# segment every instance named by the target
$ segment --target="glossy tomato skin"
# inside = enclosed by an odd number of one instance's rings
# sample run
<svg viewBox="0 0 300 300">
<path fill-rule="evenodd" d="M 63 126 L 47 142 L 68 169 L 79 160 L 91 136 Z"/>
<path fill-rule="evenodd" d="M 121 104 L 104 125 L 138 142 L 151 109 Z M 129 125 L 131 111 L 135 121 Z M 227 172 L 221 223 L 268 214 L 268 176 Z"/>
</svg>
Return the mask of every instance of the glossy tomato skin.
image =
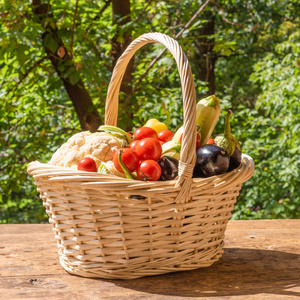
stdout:
<svg viewBox="0 0 300 300">
<path fill-rule="evenodd" d="M 157 161 L 161 156 L 162 152 L 162 147 L 160 143 L 161 142 L 154 138 L 145 138 L 141 140 L 136 144 L 135 149 L 141 161 L 148 160 L 153 160 Z"/>
<path fill-rule="evenodd" d="M 142 128 L 138 128 L 134 133 L 134 136 L 135 140 L 141 140 L 145 138 L 153 138 L 158 139 L 157 132 L 153 129 L 150 127 L 140 127 Z"/>
<path fill-rule="evenodd" d="M 196 139 L 196 149 L 200 146 L 201 138 L 199 134 L 197 132 Z M 182 144 L 182 139 L 183 135 L 182 133 L 180 137 L 180 141 Z"/>
<path fill-rule="evenodd" d="M 139 158 L 136 152 L 130 148 L 123 148 L 121 149 L 123 152 L 121 157 L 123 162 L 129 171 L 132 172 L 136 170 L 139 164 Z M 113 161 L 114 165 L 117 170 L 122 173 L 124 173 L 122 168 L 119 162 L 119 151 L 118 151 L 114 154 Z"/>
<path fill-rule="evenodd" d="M 133 150 L 135 150 L 136 144 L 140 141 L 138 140 L 134 140 L 134 141 L 130 143 L 130 148 Z"/>
<path fill-rule="evenodd" d="M 163 142 L 165 143 L 172 140 L 172 139 L 174 135 L 174 133 L 170 130 L 162 130 L 164 131 L 160 131 L 158 134 L 158 140 Z"/>
<path fill-rule="evenodd" d="M 153 181 L 157 181 L 160 178 L 161 174 L 161 169 L 159 165 L 156 161 L 152 160 L 146 160 L 142 162 L 137 169 L 137 175 L 139 180 Z"/>
<path fill-rule="evenodd" d="M 77 169 L 81 171 L 93 172 L 97 172 L 97 166 L 94 160 L 95 159 L 93 159 L 89 157 L 84 157 L 86 158 L 81 159 L 78 163 Z"/>
</svg>

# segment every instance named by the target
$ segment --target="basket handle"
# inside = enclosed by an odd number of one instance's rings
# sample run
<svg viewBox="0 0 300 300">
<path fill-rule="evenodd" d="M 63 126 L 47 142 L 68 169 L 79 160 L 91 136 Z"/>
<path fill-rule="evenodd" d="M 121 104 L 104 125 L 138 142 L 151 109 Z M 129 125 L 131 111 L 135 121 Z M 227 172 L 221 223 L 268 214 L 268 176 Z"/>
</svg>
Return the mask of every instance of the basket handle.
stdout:
<svg viewBox="0 0 300 300">
<path fill-rule="evenodd" d="M 105 124 L 110 125 L 117 126 L 118 107 L 120 86 L 127 66 L 134 53 L 143 46 L 149 43 L 159 43 L 165 46 L 172 54 L 177 64 L 181 80 L 183 99 L 183 124 L 184 128 L 182 140 L 182 144 L 180 157 L 178 178 L 175 187 L 181 187 L 176 198 L 177 203 L 186 201 L 189 195 L 192 182 L 192 178 L 193 170 L 196 158 L 196 134 L 197 130 L 196 125 L 196 95 L 193 76 L 189 62 L 181 47 L 177 41 L 164 34 L 158 33 L 148 33 L 142 35 L 131 43 L 120 57 L 116 63 L 108 89 L 106 101 L 105 114 Z"/>
</svg>

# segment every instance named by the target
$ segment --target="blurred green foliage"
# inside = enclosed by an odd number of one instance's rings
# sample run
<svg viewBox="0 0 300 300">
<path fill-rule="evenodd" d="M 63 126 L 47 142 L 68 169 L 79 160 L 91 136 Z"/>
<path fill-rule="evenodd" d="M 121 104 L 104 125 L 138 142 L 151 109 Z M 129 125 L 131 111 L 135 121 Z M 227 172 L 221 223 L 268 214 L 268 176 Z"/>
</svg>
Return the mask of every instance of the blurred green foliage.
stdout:
<svg viewBox="0 0 300 300">
<path fill-rule="evenodd" d="M 300 116 L 299 101 L 300 90 L 299 57 L 300 50 L 299 3 L 295 0 L 241 1 L 223 1 L 211 2 L 207 9 L 214 17 L 215 34 L 205 37 L 214 41 L 216 94 L 221 100 L 222 114 L 213 134 L 222 133 L 226 109 L 231 108 L 235 115 L 232 119 L 232 132 L 240 141 L 244 152 L 255 159 L 256 169 L 254 176 L 244 184 L 233 213 L 233 219 L 300 218 L 300 188 L 299 172 L 300 168 L 299 123 Z M 80 130 L 80 125 L 71 102 L 58 76 L 45 52 L 41 37 L 44 31 L 33 12 L 31 1 L 0 1 L 1 12 L 0 35 L 0 214 L 0 223 L 30 223 L 41 222 L 47 219 L 32 178 L 26 174 L 26 165 L 31 161 L 47 162 L 55 150 L 69 137 Z M 59 28 L 59 35 L 68 48 L 74 40 L 73 59 L 77 68 L 72 68 L 66 63 L 61 66 L 61 71 L 75 84 L 81 77 L 103 119 L 106 94 L 113 67 L 111 56 L 111 39 L 115 34 L 130 31 L 134 39 L 144 33 L 154 31 L 162 32 L 174 37 L 197 11 L 203 2 L 187 0 L 181 1 L 131 1 L 131 22 L 124 25 L 113 24 L 111 6 L 98 15 L 105 2 L 92 0 L 80 3 L 76 19 L 76 31 L 72 30 L 75 7 L 75 1 L 64 2 L 50 1 L 54 17 L 48 21 Z M 180 80 L 175 62 L 169 52 L 165 54 L 151 69 L 128 102 L 125 95 L 121 95 L 118 125 L 123 128 L 129 125 L 135 128 L 145 123 L 149 116 L 164 120 L 162 101 L 169 108 L 172 118 L 170 128 L 174 130 L 183 124 Z M 179 42 L 188 57 L 194 74 L 198 73 L 198 62 L 195 57 L 195 40 L 199 38 L 199 31 L 207 22 L 201 14 L 180 38 Z M 134 87 L 154 57 L 164 48 L 160 45 L 146 45 L 135 54 Z M 198 100 L 207 92 L 206 84 L 195 77 L 195 83 Z M 46 46 L 56 51 L 58 43 L 50 37 L 45 39 Z M 133 120 L 126 119 L 125 110 L 134 112 Z"/>
</svg>

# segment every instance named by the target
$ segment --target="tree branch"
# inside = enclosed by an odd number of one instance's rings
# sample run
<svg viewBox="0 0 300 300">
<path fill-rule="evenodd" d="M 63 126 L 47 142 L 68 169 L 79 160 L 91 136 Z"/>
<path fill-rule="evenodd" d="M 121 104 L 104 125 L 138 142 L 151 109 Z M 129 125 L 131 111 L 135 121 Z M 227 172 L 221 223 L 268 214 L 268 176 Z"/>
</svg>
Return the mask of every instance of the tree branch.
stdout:
<svg viewBox="0 0 300 300">
<path fill-rule="evenodd" d="M 33 70 L 42 63 L 45 59 L 49 58 L 49 55 L 47 55 L 41 58 L 37 61 L 30 67 L 29 67 L 23 75 L 22 77 L 17 84 L 18 85 L 29 75 L 32 70 Z"/>
<path fill-rule="evenodd" d="M 103 6 L 100 10 L 98 14 L 93 19 L 93 21 L 95 21 L 100 18 L 100 17 L 103 13 L 108 7 L 110 4 L 112 0 L 106 0 L 104 5 Z"/>
<path fill-rule="evenodd" d="M 58 23 L 58 24 L 62 22 L 65 16 L 67 8 L 68 8 L 69 4 L 68 2 L 65 6 L 63 13 L 60 19 L 59 19 L 57 23 Z"/>
<path fill-rule="evenodd" d="M 141 18 L 149 6 L 151 4 L 152 0 L 148 1 L 146 2 L 148 2 L 146 6 L 145 6 L 143 10 L 140 14 L 135 21 L 135 23 L 138 23 Z"/>
<path fill-rule="evenodd" d="M 100 17 L 109 6 L 111 4 L 112 0 L 106 0 L 104 5 L 103 6 L 100 10 L 98 14 L 93 18 L 93 21 L 95 21 L 99 19 Z M 90 28 L 89 26 L 88 28 L 86 28 L 84 32 L 84 36 L 86 35 Z"/>
<path fill-rule="evenodd" d="M 167 48 L 165 48 L 162 52 L 157 55 L 151 62 L 148 67 L 145 71 L 140 77 L 137 83 L 136 84 L 132 89 L 132 91 L 131 95 L 128 96 L 124 103 L 124 107 L 129 103 L 131 96 L 136 90 L 142 81 L 146 76 L 150 70 L 154 65 L 163 55 L 167 50 Z M 201 14 L 211 1 L 212 0 L 207 0 L 200 8 L 192 17 L 186 24 L 182 29 L 174 38 L 176 40 L 181 36 L 186 29 L 188 29 L 198 16 Z"/>
<path fill-rule="evenodd" d="M 49 55 L 46 55 L 38 60 L 30 67 L 29 67 L 23 75 L 21 79 L 10 89 L 7 91 L 7 95 L 8 94 L 13 91 L 14 92 L 23 81 L 30 73 L 46 59 L 49 58 Z M 7 81 L 3 81 L 1 85 L 0 84 L 0 89 L 1 89 L 5 82 Z"/>
<path fill-rule="evenodd" d="M 72 31 L 72 35 L 70 49 L 70 58 L 72 61 L 73 57 L 73 50 L 74 40 L 75 32 L 76 22 L 78 7 L 78 1 L 80 0 L 76 0 L 75 10 L 73 20 Z"/>
<path fill-rule="evenodd" d="M 242 28 L 247 29 L 251 31 L 253 31 L 258 25 L 258 23 L 250 29 L 249 28 L 245 26 L 228 20 L 225 16 L 225 12 L 221 5 L 218 3 L 212 0 L 210 2 L 215 5 L 219 7 L 222 13 L 222 17 L 224 21 L 232 25 L 241 27 Z"/>
<path fill-rule="evenodd" d="M 49 19 L 54 19 L 50 4 L 48 3 L 41 3 L 41 0 L 32 0 L 33 8 L 33 12 L 38 18 L 38 23 L 40 23 L 44 31 L 41 37 L 43 42 L 48 33 L 57 42 L 59 50 L 63 46 L 65 52 L 63 57 L 58 57 L 53 53 L 51 49 L 44 45 L 44 48 L 55 70 L 62 82 L 77 114 L 82 129 L 85 130 L 96 131 L 102 122 L 101 118 L 94 104 L 90 95 L 85 87 L 83 80 L 79 77 L 76 82 L 72 83 L 70 75 L 64 69 L 67 65 L 63 63 L 70 60 L 70 64 L 67 68 L 74 66 L 70 54 L 58 34 L 58 30 L 57 23 L 50 25 Z M 77 8 L 74 15 L 73 30 L 75 30 L 75 24 Z M 76 4 L 78 7 L 78 0 L 77 0 Z"/>
</svg>

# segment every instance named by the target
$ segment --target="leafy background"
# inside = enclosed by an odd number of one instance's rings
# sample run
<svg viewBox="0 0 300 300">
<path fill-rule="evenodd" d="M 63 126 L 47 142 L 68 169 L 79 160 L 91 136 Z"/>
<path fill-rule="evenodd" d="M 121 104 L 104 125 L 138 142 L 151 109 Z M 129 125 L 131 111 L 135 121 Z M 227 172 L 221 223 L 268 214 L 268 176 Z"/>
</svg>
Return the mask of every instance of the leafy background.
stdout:
<svg viewBox="0 0 300 300">
<path fill-rule="evenodd" d="M 157 31 L 175 37 L 205 1 L 130 1 L 130 20 L 124 23 L 122 18 L 113 21 L 113 9 L 110 1 L 50 1 L 52 16 L 47 19 L 47 26 L 58 29 L 58 36 L 66 46 L 65 51 L 72 52 L 72 62 L 66 61 L 59 64 L 61 75 L 57 73 L 45 49 L 50 49 L 54 54 L 59 48 L 59 44 L 41 24 L 37 15 L 33 13 L 33 1 L 0 1 L 0 158 L 0 223 L 28 223 L 45 222 L 47 218 L 32 178 L 26 174 L 26 166 L 30 161 L 37 160 L 47 162 L 55 150 L 74 133 L 82 130 L 77 114 L 63 84 L 64 78 L 74 85 L 82 80 L 103 122 L 106 93 L 114 64 L 112 57 L 112 39 L 117 36 L 117 43 L 124 43 L 128 31 L 133 39 L 146 32 Z M 202 62 L 199 58 L 199 40 L 204 39 L 206 44 L 212 44 L 209 54 L 214 60 L 214 92 L 221 100 L 222 114 L 213 134 L 222 133 L 226 109 L 230 108 L 235 112 L 232 121 L 232 132 L 239 140 L 245 153 L 253 157 L 256 167 L 254 176 L 244 184 L 232 215 L 233 219 L 300 218 L 300 188 L 299 172 L 300 168 L 299 125 L 300 113 L 299 104 L 300 86 L 299 55 L 300 51 L 299 4 L 297 0 L 231 1 L 211 1 L 207 7 L 183 33 L 178 40 L 189 59 L 195 78 L 195 83 L 198 101 L 209 92 L 208 84 L 201 79 Z M 162 46 L 154 44 L 142 48 L 135 54 L 132 87 L 138 85 L 135 93 L 128 98 L 124 94 L 120 95 L 120 110 L 118 125 L 122 128 L 135 128 L 144 124 L 148 118 L 154 117 L 164 121 L 163 101 L 172 114 L 171 129 L 176 130 L 182 123 L 182 101 L 179 75 L 174 61 L 168 52 L 152 67 L 143 80 L 139 82 L 151 61 L 161 52 Z M 213 32 L 204 33 L 208 20 L 213 20 Z M 76 8 L 76 29 L 73 28 Z M 133 118 L 128 118 L 128 112 L 133 114 Z"/>
</svg>

